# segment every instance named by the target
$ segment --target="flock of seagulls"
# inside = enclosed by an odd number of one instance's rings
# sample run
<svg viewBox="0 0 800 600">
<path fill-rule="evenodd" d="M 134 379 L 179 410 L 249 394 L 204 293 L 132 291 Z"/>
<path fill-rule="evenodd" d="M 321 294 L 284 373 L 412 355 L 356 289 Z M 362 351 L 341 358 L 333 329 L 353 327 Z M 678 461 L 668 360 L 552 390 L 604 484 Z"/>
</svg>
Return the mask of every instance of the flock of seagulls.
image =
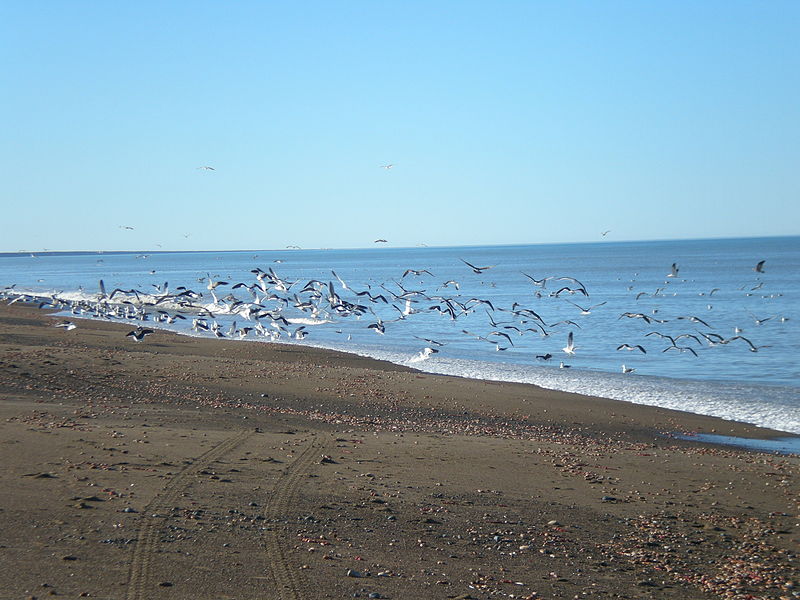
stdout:
<svg viewBox="0 0 800 600">
<path fill-rule="evenodd" d="M 559 350 L 566 357 L 578 357 L 582 351 L 575 339 L 598 311 L 625 325 L 622 330 L 628 332 L 637 330 L 642 339 L 619 340 L 608 348 L 607 353 L 626 352 L 645 358 L 655 341 L 661 343 L 660 352 L 699 357 L 701 350 L 735 344 L 755 353 L 766 347 L 742 335 L 745 327 L 737 326 L 729 338 L 717 331 L 711 319 L 691 314 L 663 317 L 659 308 L 608 314 L 611 298 L 590 304 L 567 299 L 576 296 L 590 298 L 589 288 L 576 278 L 562 275 L 534 276 L 520 271 L 518 277 L 525 294 L 509 305 L 500 304 L 498 295 L 483 296 L 462 292 L 462 286 L 474 291 L 482 286 L 494 287 L 496 282 L 485 279 L 487 272 L 499 265 L 479 266 L 461 257 L 463 277 L 440 281 L 429 268 L 407 268 L 385 281 L 349 282 L 331 269 L 329 279 L 292 280 L 281 276 L 271 267 L 250 269 L 250 278 L 237 282 L 208 273 L 198 278 L 199 290 L 181 286 L 171 289 L 168 282 L 150 284 L 151 289 L 125 288 L 108 289 L 100 279 L 97 293 L 77 301 L 54 293 L 44 297 L 16 290 L 14 285 L 0 291 L 0 297 L 11 303 L 22 300 L 80 316 L 137 322 L 136 328 L 125 335 L 135 342 L 143 342 L 157 330 L 144 324 L 172 325 L 185 320 L 195 333 L 235 339 L 301 340 L 310 335 L 314 325 L 337 325 L 348 318 L 377 335 L 403 335 L 403 322 L 413 319 L 431 324 L 427 331 L 446 331 L 442 339 L 412 335 L 421 345 L 415 360 L 426 360 L 460 338 L 477 341 L 496 351 L 518 350 L 522 340 L 534 337 L 547 347 L 550 338 L 563 335 L 567 343 Z M 641 304 L 643 299 L 664 299 L 681 285 L 679 265 L 672 263 L 663 285 L 652 291 L 637 291 L 629 285 L 630 303 Z M 562 314 L 577 308 L 580 321 L 544 317 L 545 300 Z M 548 351 L 530 354 L 532 362 L 552 360 L 558 351 L 551 346 Z M 739 288 L 749 294 L 764 287 L 761 279 Z M 73 321 L 63 320 L 54 325 L 69 332 L 77 327 Z M 758 317 L 751 314 L 752 323 L 759 327 L 777 316 Z M 764 259 L 752 269 L 759 276 L 766 272 Z M 637 370 L 622 363 L 621 372 L 626 375 Z M 450 326 L 435 326 L 436 317 L 445 319 Z M 560 360 L 560 369 L 571 367 Z M 706 294 L 711 296 L 720 289 L 715 288 Z M 456 262 L 450 274 L 459 268 Z"/>
</svg>

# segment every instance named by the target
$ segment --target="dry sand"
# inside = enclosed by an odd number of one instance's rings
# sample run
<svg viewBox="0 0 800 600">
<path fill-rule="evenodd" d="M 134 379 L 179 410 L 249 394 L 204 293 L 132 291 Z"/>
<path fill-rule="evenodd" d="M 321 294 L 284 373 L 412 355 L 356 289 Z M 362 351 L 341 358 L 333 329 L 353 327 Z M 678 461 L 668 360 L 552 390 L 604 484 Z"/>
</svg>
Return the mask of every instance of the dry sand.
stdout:
<svg viewBox="0 0 800 600">
<path fill-rule="evenodd" d="M 512 384 L 502 384 L 431 375 L 349 355 L 300 347 L 198 339 L 158 331 L 139 344 L 124 336 L 131 326 L 82 320 L 72 332 L 52 327 L 60 319 L 19 304 L 0 308 L 0 598 L 88 597 L 121 599 L 502 598 L 794 598 L 800 596 L 798 565 L 798 459 L 681 441 L 664 435 L 676 431 L 701 431 L 755 437 L 775 436 L 776 432 L 712 418 Z"/>
</svg>

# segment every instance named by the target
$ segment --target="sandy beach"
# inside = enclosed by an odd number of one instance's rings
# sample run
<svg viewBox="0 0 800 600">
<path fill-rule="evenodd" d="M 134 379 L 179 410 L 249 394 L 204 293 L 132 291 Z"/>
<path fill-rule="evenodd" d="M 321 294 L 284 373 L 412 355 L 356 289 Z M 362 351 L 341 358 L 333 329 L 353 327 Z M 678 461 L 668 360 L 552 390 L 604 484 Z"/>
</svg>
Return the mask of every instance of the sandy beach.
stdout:
<svg viewBox="0 0 800 600">
<path fill-rule="evenodd" d="M 387 598 L 392 599 L 584 598 L 771 599 L 800 597 L 799 459 L 678 440 L 669 434 L 695 432 L 766 438 L 785 434 L 713 418 L 512 384 L 436 376 L 355 356 L 299 346 L 191 338 L 159 331 L 139 343 L 124 335 L 134 327 L 119 323 L 79 320 L 72 331 L 54 327 L 60 318 L 21 303 L 0 307 L 0 532 L 0 598 L 223 599 Z"/>
</svg>

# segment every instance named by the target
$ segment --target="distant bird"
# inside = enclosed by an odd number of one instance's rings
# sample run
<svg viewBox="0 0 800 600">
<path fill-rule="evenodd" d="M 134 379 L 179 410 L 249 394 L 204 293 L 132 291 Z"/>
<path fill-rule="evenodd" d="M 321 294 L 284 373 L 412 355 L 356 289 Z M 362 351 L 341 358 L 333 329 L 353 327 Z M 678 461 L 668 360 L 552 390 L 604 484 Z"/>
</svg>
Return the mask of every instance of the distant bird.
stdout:
<svg viewBox="0 0 800 600">
<path fill-rule="evenodd" d="M 394 167 L 396 165 L 392 164 L 387 164 L 383 165 L 380 165 L 380 167 L 385 169 L 388 170 Z"/>
<path fill-rule="evenodd" d="M 587 308 L 585 308 L 571 301 L 567 300 L 567 302 L 580 309 L 580 315 L 587 315 L 591 314 L 591 310 L 598 307 L 606 304 L 607 302 L 605 301 Z"/>
<path fill-rule="evenodd" d="M 210 166 L 201 166 L 196 168 L 199 170 L 210 170 L 212 171 L 217 170 L 214 167 Z"/>
<path fill-rule="evenodd" d="M 134 227 L 130 226 L 122 225 L 120 225 L 120 228 L 126 230 L 134 230 Z"/>
<path fill-rule="evenodd" d="M 757 264 L 753 269 L 755 271 L 759 273 L 764 273 L 764 269 L 763 269 L 765 262 L 765 260 L 760 260 Z"/>
<path fill-rule="evenodd" d="M 388 243 L 386 239 L 379 238 L 381 239 L 375 239 L 374 243 Z"/>
<path fill-rule="evenodd" d="M 608 232 L 609 234 L 611 230 L 607 230 L 601 233 L 602 238 L 603 237 L 607 236 Z"/>
<path fill-rule="evenodd" d="M 575 351 L 573 336 L 573 332 L 571 331 L 568 333 L 567 344 L 562 350 L 569 355 L 573 355 Z"/>
<path fill-rule="evenodd" d="M 551 359 L 553 354 L 547 353 L 543 355 L 536 355 L 536 358 L 541 360 L 545 360 L 546 361 Z"/>
<path fill-rule="evenodd" d="M 126 334 L 126 337 L 132 337 L 137 342 L 143 341 L 146 336 L 155 332 L 153 331 L 155 330 L 138 327 L 136 329 Z"/>
<path fill-rule="evenodd" d="M 429 271 L 425 269 L 419 270 L 412 269 L 408 269 L 402 274 L 401 279 L 406 277 L 407 275 L 412 274 L 416 276 L 420 276 L 424 273 L 425 273 L 433 277 L 434 275 Z"/>
<path fill-rule="evenodd" d="M 432 339 L 419 337 L 419 336 L 414 335 L 412 336 L 416 338 L 434 345 L 440 346 L 444 346 L 445 344 L 441 342 Z"/>
<path fill-rule="evenodd" d="M 70 321 L 64 321 L 59 323 L 58 323 L 54 326 L 56 327 L 63 328 L 68 331 L 75 329 L 77 325 Z"/>
<path fill-rule="evenodd" d="M 632 346 L 626 343 L 623 343 L 617 347 L 617 351 L 622 350 L 622 349 L 630 351 L 637 350 L 641 351 L 644 354 L 646 354 L 646 350 L 640 345 L 636 345 Z"/>
<path fill-rule="evenodd" d="M 691 322 L 697 323 L 701 323 L 707 327 L 712 328 L 714 328 L 711 326 L 703 320 L 698 317 L 694 316 L 679 316 L 675 319 L 682 320 L 688 320 Z"/>
<path fill-rule="evenodd" d="M 564 369 L 571 368 L 571 365 L 568 365 L 561 361 L 559 367 L 559 368 Z"/>
<path fill-rule="evenodd" d="M 758 348 L 748 339 L 740 335 L 735 335 L 729 339 L 724 341 L 724 343 L 728 343 L 734 341 L 738 339 L 742 340 L 747 343 L 751 352 L 758 352 Z M 761 346 L 762 348 L 768 346 Z"/>
<path fill-rule="evenodd" d="M 385 325 L 381 319 L 377 319 L 377 322 L 369 324 L 367 327 L 374 330 L 377 333 L 383 335 L 385 332 Z"/>
<path fill-rule="evenodd" d="M 495 265 L 492 265 L 484 267 L 478 267 L 468 262 L 463 259 L 459 259 L 473 270 L 473 272 L 480 275 L 484 271 L 489 269 L 494 268 Z"/>
<path fill-rule="evenodd" d="M 690 347 L 686 346 L 687 347 L 672 345 L 662 350 L 662 353 L 669 351 L 674 349 L 680 352 L 691 352 L 696 358 L 698 355 L 696 351 Z"/>
<path fill-rule="evenodd" d="M 624 364 L 622 364 L 622 368 L 621 369 L 623 374 L 627 374 L 635 371 L 635 368 L 626 367 L 626 365 Z"/>
<path fill-rule="evenodd" d="M 672 263 L 670 273 L 667 274 L 667 277 L 676 277 L 678 276 L 679 268 L 677 264 L 678 263 Z"/>
<path fill-rule="evenodd" d="M 207 289 L 211 290 L 215 290 L 217 286 L 224 285 L 229 285 L 228 282 L 222 281 L 216 281 L 212 279 L 211 275 L 207 273 Z"/>
</svg>

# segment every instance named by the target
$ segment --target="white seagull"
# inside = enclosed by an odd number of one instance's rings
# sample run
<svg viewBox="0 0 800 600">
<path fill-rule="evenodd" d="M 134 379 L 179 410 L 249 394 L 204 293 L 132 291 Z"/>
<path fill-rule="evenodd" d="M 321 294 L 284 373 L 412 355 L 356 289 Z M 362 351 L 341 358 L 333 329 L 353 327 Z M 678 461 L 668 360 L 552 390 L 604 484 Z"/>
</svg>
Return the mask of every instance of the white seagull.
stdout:
<svg viewBox="0 0 800 600">
<path fill-rule="evenodd" d="M 126 334 L 126 337 L 132 337 L 137 342 L 143 341 L 146 336 L 155 332 L 153 331 L 155 330 L 138 327 L 136 329 Z"/>
<path fill-rule="evenodd" d="M 573 338 L 573 332 L 571 331 L 568 333 L 567 344 L 562 350 L 569 355 L 574 355 L 575 349 Z"/>
<path fill-rule="evenodd" d="M 670 273 L 667 274 L 667 277 L 676 277 L 678 276 L 679 268 L 677 264 L 678 263 L 672 263 Z"/>
</svg>

